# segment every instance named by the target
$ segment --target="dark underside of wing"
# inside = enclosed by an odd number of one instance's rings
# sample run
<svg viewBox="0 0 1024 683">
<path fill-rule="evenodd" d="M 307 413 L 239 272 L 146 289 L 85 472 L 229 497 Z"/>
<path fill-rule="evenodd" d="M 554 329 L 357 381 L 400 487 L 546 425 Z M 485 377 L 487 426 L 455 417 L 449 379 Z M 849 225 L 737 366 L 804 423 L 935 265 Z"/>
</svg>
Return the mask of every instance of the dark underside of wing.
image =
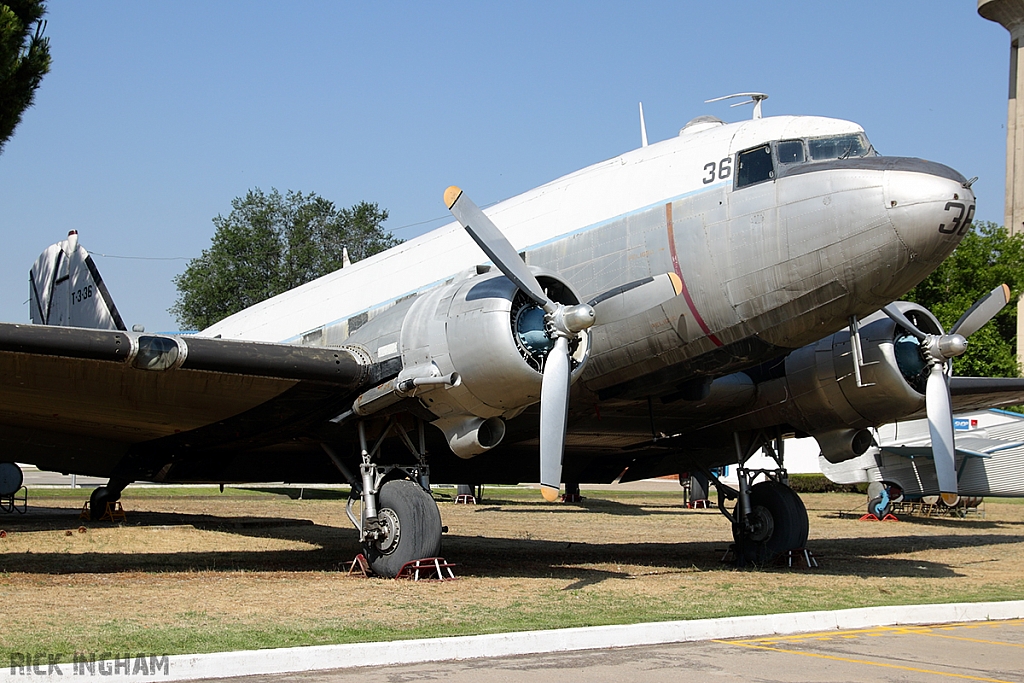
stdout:
<svg viewBox="0 0 1024 683">
<path fill-rule="evenodd" d="M 1024 378 L 1002 378 L 954 377 L 950 381 L 950 389 L 952 400 L 952 408 L 954 412 L 1003 407 L 1024 404 Z"/>
<path fill-rule="evenodd" d="M 265 441 L 299 434 L 306 423 L 349 403 L 360 387 L 375 383 L 388 368 L 366 364 L 347 350 L 200 338 L 137 334 L 115 331 L 29 325 L 0 324 L 0 436 L 5 458 L 35 464 L 46 469 L 109 476 L 128 454 L 136 458 L 156 450 L 145 445 L 175 443 L 177 448 L 206 447 L 233 440 Z"/>
</svg>

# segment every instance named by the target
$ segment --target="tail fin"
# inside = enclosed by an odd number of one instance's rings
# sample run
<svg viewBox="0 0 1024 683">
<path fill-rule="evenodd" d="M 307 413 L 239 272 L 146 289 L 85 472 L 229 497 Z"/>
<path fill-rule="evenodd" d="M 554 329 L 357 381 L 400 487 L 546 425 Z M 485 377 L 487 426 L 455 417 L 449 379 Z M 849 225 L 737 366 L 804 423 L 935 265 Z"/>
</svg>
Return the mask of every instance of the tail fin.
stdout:
<svg viewBox="0 0 1024 683">
<path fill-rule="evenodd" d="M 126 330 L 125 326 L 91 257 L 79 243 L 77 231 L 71 230 L 67 239 L 50 246 L 40 255 L 30 271 L 30 316 L 33 323 L 38 324 L 103 329 Z"/>
</svg>

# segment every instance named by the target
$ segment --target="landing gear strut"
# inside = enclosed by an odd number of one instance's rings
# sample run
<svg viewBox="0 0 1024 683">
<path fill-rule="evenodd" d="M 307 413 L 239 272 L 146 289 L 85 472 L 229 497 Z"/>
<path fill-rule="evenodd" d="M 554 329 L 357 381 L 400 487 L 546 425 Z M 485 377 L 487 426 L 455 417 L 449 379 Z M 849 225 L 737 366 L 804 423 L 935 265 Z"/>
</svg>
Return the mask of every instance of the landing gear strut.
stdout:
<svg viewBox="0 0 1024 683">
<path fill-rule="evenodd" d="M 390 417 L 385 428 L 372 447 L 368 446 L 364 422 L 358 423 L 361 451 L 359 480 L 352 476 L 328 447 L 323 448 L 351 482 L 353 494 L 348 501 L 346 512 L 350 520 L 359 532 L 363 551 L 374 573 L 381 577 L 394 578 L 404 564 L 416 560 L 440 555 L 442 528 L 440 514 L 429 488 L 429 468 L 426 462 L 424 424 L 418 420 L 419 443 L 417 448 L 395 417 Z M 384 440 L 394 434 L 416 458 L 416 466 L 376 465 L 373 460 L 379 453 Z M 357 498 L 361 503 L 361 514 L 357 518 L 352 509 Z"/>
<path fill-rule="evenodd" d="M 806 509 L 801 499 L 788 485 L 788 474 L 784 466 L 784 444 L 781 434 L 769 435 L 762 432 L 755 435 L 746 448 L 742 447 L 739 434 L 734 434 L 738 460 L 738 489 L 733 489 L 726 485 L 710 470 L 702 470 L 719 492 L 719 509 L 731 522 L 735 542 L 732 548 L 737 565 L 742 566 L 749 564 L 762 565 L 792 550 L 803 548 L 808 538 L 809 524 Z M 743 466 L 760 447 L 775 460 L 776 469 L 749 469 Z M 737 499 L 737 504 L 731 514 L 724 504 L 725 499 Z M 765 480 L 754 483 L 762 474 Z"/>
</svg>

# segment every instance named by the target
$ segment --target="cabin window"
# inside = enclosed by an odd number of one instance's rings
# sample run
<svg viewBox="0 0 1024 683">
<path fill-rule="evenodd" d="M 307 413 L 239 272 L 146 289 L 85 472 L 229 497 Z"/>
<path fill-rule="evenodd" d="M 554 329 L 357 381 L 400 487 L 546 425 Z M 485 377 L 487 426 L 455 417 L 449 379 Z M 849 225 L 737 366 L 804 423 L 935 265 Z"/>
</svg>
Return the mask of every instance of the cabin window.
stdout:
<svg viewBox="0 0 1024 683">
<path fill-rule="evenodd" d="M 774 168 L 770 145 L 766 145 L 739 153 L 738 158 L 736 178 L 736 188 L 739 188 L 769 180 L 774 179 Z"/>
<path fill-rule="evenodd" d="M 804 153 L 803 142 L 800 140 L 787 140 L 777 143 L 777 153 L 778 159 L 781 164 L 801 163 L 805 160 Z"/>
<path fill-rule="evenodd" d="M 835 159 L 844 159 L 854 157 L 860 157 L 872 155 L 873 151 L 864 134 L 860 133 L 854 133 L 818 138 L 808 139 L 808 148 L 811 159 L 817 161 Z"/>
</svg>

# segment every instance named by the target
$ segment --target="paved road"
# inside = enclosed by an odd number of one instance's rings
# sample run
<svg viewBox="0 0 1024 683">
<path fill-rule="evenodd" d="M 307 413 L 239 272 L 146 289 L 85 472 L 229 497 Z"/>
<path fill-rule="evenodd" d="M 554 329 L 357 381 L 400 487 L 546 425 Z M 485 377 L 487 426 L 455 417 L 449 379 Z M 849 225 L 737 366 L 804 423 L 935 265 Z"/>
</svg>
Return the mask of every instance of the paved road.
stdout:
<svg viewBox="0 0 1024 683">
<path fill-rule="evenodd" d="M 955 681 L 1024 682 L 1024 620 L 916 627 L 886 627 L 745 640 L 718 641 L 464 661 L 229 679 L 251 683 L 276 683 L 280 681 L 385 683 L 444 680 L 454 683 L 492 683 L 545 680 L 595 683 L 707 681 L 735 681 L 765 683 L 884 681 L 914 682 Z"/>
</svg>

